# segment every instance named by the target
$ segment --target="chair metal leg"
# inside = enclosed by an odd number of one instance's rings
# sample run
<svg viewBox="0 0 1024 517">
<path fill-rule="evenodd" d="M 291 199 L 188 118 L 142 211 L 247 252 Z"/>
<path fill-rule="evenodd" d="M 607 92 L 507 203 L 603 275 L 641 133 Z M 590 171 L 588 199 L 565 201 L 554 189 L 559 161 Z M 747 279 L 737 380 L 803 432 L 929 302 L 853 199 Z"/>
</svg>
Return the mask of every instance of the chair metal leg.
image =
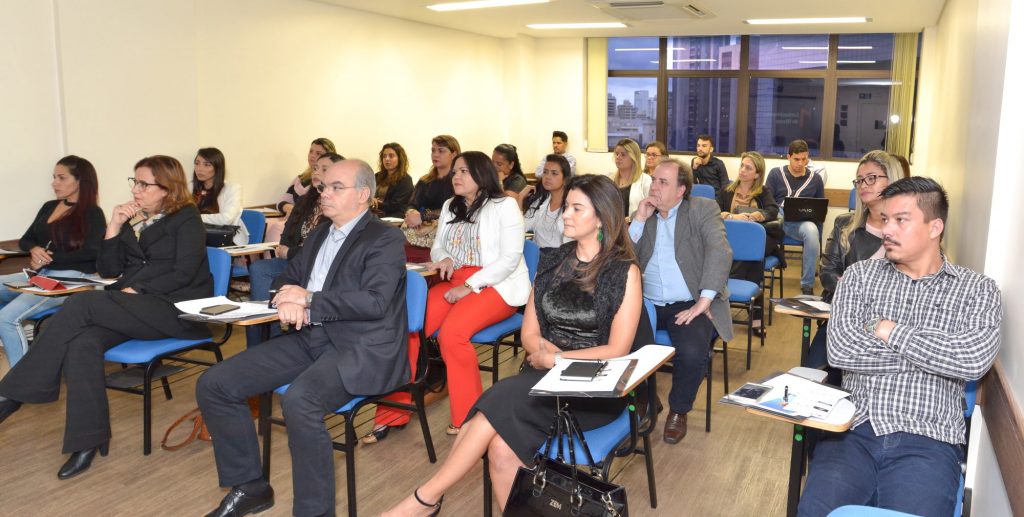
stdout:
<svg viewBox="0 0 1024 517">
<path fill-rule="evenodd" d="M 747 305 L 748 312 L 747 331 L 747 346 L 746 365 L 746 369 L 749 370 L 751 365 L 751 358 L 753 319 L 754 300 L 750 300 Z"/>
<path fill-rule="evenodd" d="M 152 440 L 151 436 L 152 418 L 152 402 L 151 387 L 152 375 L 160 361 L 147 363 L 144 373 L 143 393 L 144 411 L 143 450 L 145 456 L 151 454 Z"/>
<path fill-rule="evenodd" d="M 263 438 L 263 452 L 262 465 L 263 477 L 265 481 L 269 482 L 271 459 L 271 422 L 272 400 L 272 392 L 267 392 L 260 395 L 260 410 L 258 426 L 259 426 L 258 432 Z"/>
<path fill-rule="evenodd" d="M 650 503 L 651 508 L 657 508 L 657 494 L 656 481 L 654 469 L 650 436 L 649 433 L 642 436 L 644 447 L 644 454 L 648 480 Z M 708 413 L 710 416 L 710 409 Z"/>
<path fill-rule="evenodd" d="M 492 517 L 492 490 L 489 472 L 489 461 L 486 452 L 483 457 L 483 517 Z"/>
<path fill-rule="evenodd" d="M 173 397 L 167 377 L 160 377 L 161 384 L 165 395 L 165 400 L 171 400 Z"/>
<path fill-rule="evenodd" d="M 725 394 L 729 394 L 729 382 L 728 367 L 729 363 L 728 356 L 728 343 L 723 341 L 723 386 Z"/>
<path fill-rule="evenodd" d="M 712 366 L 714 354 L 714 340 L 712 340 L 712 344 L 709 348 L 706 375 L 707 386 L 706 389 L 706 422 L 705 428 L 707 434 L 711 429 L 712 385 Z"/>
<path fill-rule="evenodd" d="M 491 361 L 492 375 L 492 386 L 498 382 L 499 378 L 499 361 L 500 341 L 499 341 L 492 344 L 492 357 Z"/>
<path fill-rule="evenodd" d="M 345 415 L 345 442 L 344 453 L 346 456 L 346 477 L 348 504 L 348 515 L 351 517 L 357 517 L 356 509 L 357 505 L 355 470 L 355 445 L 357 441 L 354 418 L 356 414 L 352 413 Z"/>
<path fill-rule="evenodd" d="M 414 385 L 411 390 L 421 427 L 428 456 L 430 463 L 436 463 L 437 460 L 427 419 L 425 408 L 425 398 L 423 385 Z"/>
</svg>

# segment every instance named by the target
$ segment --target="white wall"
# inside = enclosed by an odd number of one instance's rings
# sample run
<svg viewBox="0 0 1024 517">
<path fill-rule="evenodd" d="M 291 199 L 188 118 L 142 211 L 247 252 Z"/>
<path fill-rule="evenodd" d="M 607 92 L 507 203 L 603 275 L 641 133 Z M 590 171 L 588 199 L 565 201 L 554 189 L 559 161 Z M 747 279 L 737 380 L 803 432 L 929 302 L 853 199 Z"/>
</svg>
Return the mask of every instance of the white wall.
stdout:
<svg viewBox="0 0 1024 517">
<path fill-rule="evenodd" d="M 0 131 L 5 160 L 0 166 L 0 184 L 18 186 L 19 195 L 4 205 L 7 226 L 0 239 L 19 237 L 43 201 L 51 197 L 48 178 L 55 161 L 66 152 L 82 155 L 95 164 L 100 176 L 100 203 L 107 211 L 128 197 L 127 179 L 136 160 L 150 154 L 169 154 L 181 160 L 189 173 L 196 148 L 218 146 L 227 156 L 229 180 L 243 184 L 246 205 L 274 202 L 305 165 L 309 141 L 322 136 L 332 139 L 342 154 L 375 163 L 382 143 L 398 140 L 409 154 L 414 178 L 428 170 L 430 138 L 443 132 L 457 136 L 464 149 L 490 150 L 501 141 L 515 142 L 510 133 L 532 125 L 529 97 L 520 87 L 533 82 L 532 38 L 509 42 L 303 0 L 165 2 L 161 0 L 53 0 L 49 2 L 4 2 L 0 7 L 0 108 L 9 122 Z"/>
<path fill-rule="evenodd" d="M 0 183 L 8 188 L 3 203 L 3 217 L 7 226 L 0 236 L 0 240 L 20 237 L 39 209 L 42 200 L 51 198 L 50 179 L 54 164 L 65 152 L 61 122 L 60 98 L 57 79 L 58 73 L 52 3 L 39 1 L 35 2 L 4 2 L 0 8 L 0 112 L 3 118 L 0 128 Z"/>
</svg>

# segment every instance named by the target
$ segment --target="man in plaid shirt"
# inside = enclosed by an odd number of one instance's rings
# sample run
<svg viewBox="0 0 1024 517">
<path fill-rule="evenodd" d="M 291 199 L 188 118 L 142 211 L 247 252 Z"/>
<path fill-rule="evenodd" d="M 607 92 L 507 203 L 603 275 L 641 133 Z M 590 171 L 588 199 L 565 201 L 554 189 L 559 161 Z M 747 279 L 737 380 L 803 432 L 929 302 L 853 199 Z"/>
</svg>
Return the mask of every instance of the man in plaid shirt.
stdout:
<svg viewBox="0 0 1024 517">
<path fill-rule="evenodd" d="M 931 178 L 913 177 L 892 183 L 880 195 L 886 201 L 882 210 L 884 259 L 861 261 L 851 266 L 839 283 L 833 304 L 828 340 L 829 364 L 844 371 L 843 384 L 857 407 L 851 431 L 833 435 L 818 443 L 798 511 L 801 516 L 823 516 L 842 505 L 870 505 L 919 515 L 947 517 L 953 513 L 965 442 L 964 381 L 980 379 L 992 365 L 998 351 L 1001 316 L 1000 293 L 993 279 L 947 261 L 940 246 L 949 204 L 943 188 Z"/>
</svg>

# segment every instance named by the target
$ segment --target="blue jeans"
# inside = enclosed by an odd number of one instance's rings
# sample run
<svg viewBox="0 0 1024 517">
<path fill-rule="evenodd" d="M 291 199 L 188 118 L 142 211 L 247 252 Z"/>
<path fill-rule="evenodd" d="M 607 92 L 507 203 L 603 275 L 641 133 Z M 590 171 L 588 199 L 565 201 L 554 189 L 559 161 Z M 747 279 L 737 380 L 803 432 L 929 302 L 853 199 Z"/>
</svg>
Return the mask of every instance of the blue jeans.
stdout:
<svg viewBox="0 0 1024 517">
<path fill-rule="evenodd" d="M 275 279 L 284 272 L 288 264 L 287 260 L 283 258 L 274 258 L 254 261 L 249 267 L 250 287 L 250 299 L 254 301 L 265 301 L 270 298 L 269 291 Z M 261 342 L 259 326 L 248 326 L 246 330 L 247 347 L 251 347 Z M 280 334 L 280 326 L 275 324 L 270 324 L 271 331 L 270 338 Z"/>
<path fill-rule="evenodd" d="M 802 242 L 803 247 L 802 258 L 802 264 L 801 287 L 813 287 L 814 283 L 817 265 L 820 253 L 820 232 L 817 225 L 808 221 L 801 222 L 784 222 L 783 226 L 784 230 L 785 236 Z"/>
<path fill-rule="evenodd" d="M 798 509 L 798 516 L 824 516 L 834 509 L 846 505 L 866 505 L 929 517 L 948 517 L 953 514 L 963 455 L 961 446 L 946 443 L 922 436 L 900 432 L 877 437 L 868 421 L 845 433 L 835 434 L 818 443 Z"/>
<path fill-rule="evenodd" d="M 14 367 L 27 350 L 28 343 L 22 324 L 27 319 L 42 312 L 61 305 L 68 297 L 47 297 L 11 291 L 4 287 L 0 287 L 0 302 L 3 306 L 0 310 L 0 341 L 3 345 L 10 367 Z M 43 269 L 40 273 L 66 277 L 83 277 L 84 273 L 73 270 L 51 270 Z M 20 272 L 12 274 L 0 276 L 0 283 L 21 282 L 27 281 L 26 275 Z"/>
</svg>

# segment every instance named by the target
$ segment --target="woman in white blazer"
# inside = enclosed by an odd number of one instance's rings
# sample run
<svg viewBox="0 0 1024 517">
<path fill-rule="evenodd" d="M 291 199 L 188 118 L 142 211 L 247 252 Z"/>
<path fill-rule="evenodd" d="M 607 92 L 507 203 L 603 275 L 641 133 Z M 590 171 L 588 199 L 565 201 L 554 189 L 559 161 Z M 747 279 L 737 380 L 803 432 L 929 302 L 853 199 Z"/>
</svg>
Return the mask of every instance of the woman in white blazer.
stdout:
<svg viewBox="0 0 1024 517">
<path fill-rule="evenodd" d="M 472 151 L 459 154 L 454 163 L 452 182 L 455 195 L 444 203 L 439 220 L 437 234 L 431 252 L 430 270 L 437 270 L 442 281 L 429 290 L 424 332 L 429 336 L 437 332 L 442 357 L 446 363 L 451 419 L 448 434 L 456 435 L 470 409 L 482 392 L 482 387 L 476 353 L 469 339 L 477 332 L 509 317 L 528 300 L 531 288 L 528 271 L 523 257 L 524 223 L 517 200 L 505 195 L 490 157 L 481 152 Z"/>
<path fill-rule="evenodd" d="M 200 212 L 203 223 L 215 225 L 234 225 L 239 227 L 239 231 L 233 236 L 234 245 L 248 245 L 249 234 L 241 219 L 242 209 L 242 190 L 240 185 L 225 182 L 226 164 L 224 155 L 218 148 L 199 148 L 194 161 L 194 172 L 192 182 L 192 191 L 195 202 Z"/>
<path fill-rule="evenodd" d="M 624 205 L 626 210 L 624 216 L 628 217 L 638 208 L 640 201 L 648 196 L 649 191 L 652 180 L 651 176 L 644 174 L 641 163 L 641 151 L 639 145 L 632 139 L 625 138 L 618 141 L 614 150 L 614 159 L 616 171 L 613 177 L 623 199 Z"/>
</svg>

